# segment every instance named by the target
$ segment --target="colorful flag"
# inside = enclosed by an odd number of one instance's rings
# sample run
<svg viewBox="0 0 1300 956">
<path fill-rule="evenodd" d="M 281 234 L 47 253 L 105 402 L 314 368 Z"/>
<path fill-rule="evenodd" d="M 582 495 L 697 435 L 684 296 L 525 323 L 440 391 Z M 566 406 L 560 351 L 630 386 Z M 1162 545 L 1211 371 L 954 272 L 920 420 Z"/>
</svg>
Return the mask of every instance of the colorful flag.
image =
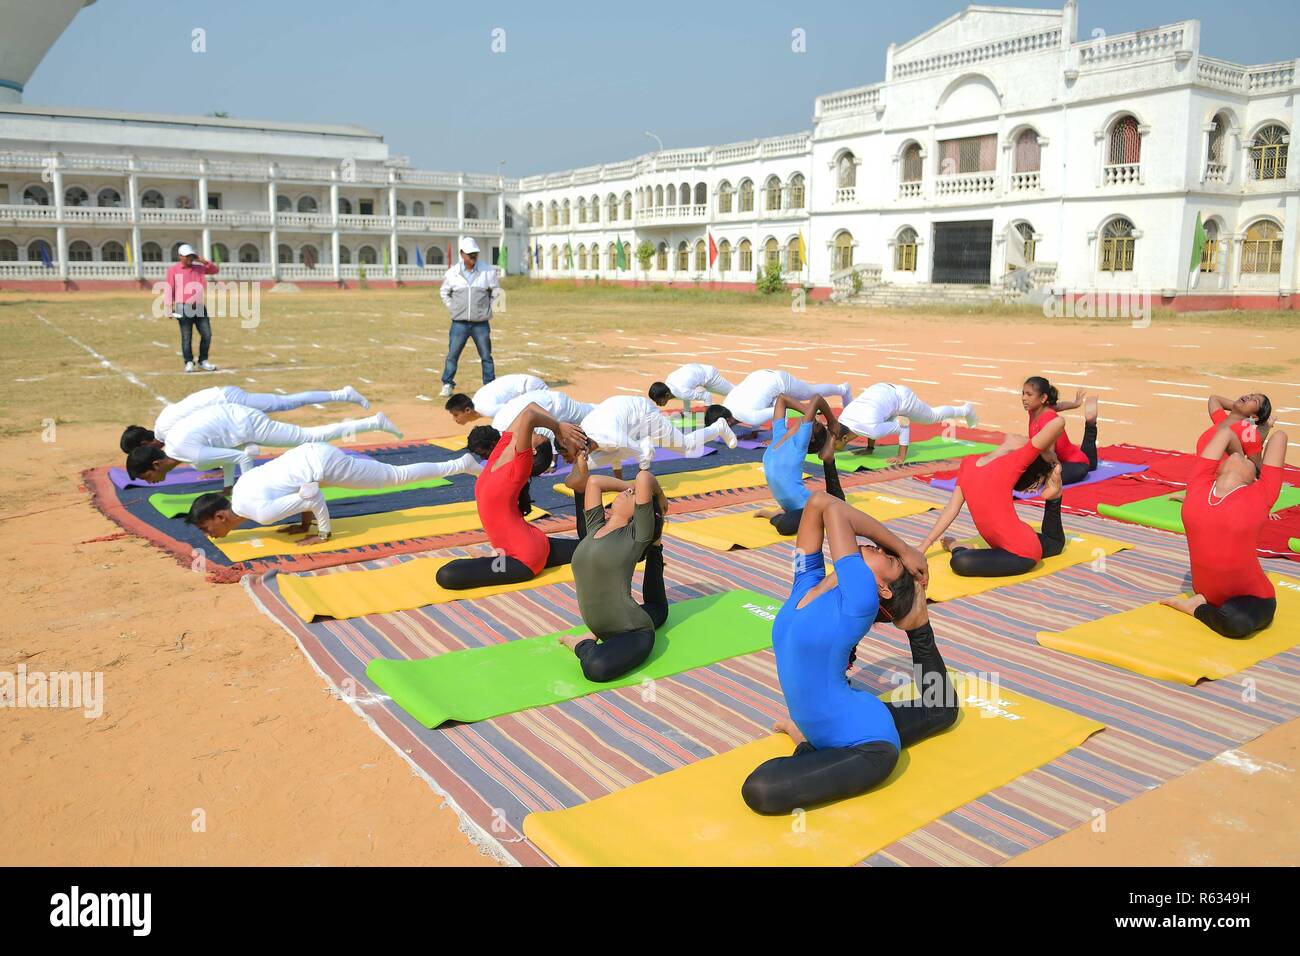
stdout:
<svg viewBox="0 0 1300 956">
<path fill-rule="evenodd" d="M 717 258 L 718 253 L 718 249 L 715 241 L 711 234 L 708 234 L 708 243 L 709 267 L 712 268 Z"/>
<path fill-rule="evenodd" d="M 500 248 L 498 267 L 501 273 L 505 274 L 508 273 L 508 247 L 504 245 Z"/>
<path fill-rule="evenodd" d="M 419 268 L 424 268 L 425 263 L 420 249 L 417 244 L 415 251 L 416 255 L 416 263 Z"/>
<path fill-rule="evenodd" d="M 621 236 L 616 236 L 616 269 L 622 271 L 628 268 L 627 257 L 625 247 L 621 241 Z"/>
<path fill-rule="evenodd" d="M 801 266 L 801 270 L 807 267 L 807 253 L 801 230 L 797 235 L 797 247 Z"/>
<path fill-rule="evenodd" d="M 447 263 L 450 265 L 458 261 L 454 258 L 453 251 L 453 245 L 449 240 L 447 247 Z"/>
<path fill-rule="evenodd" d="M 128 241 L 124 244 L 125 258 L 128 265 L 134 265 L 134 258 L 133 254 L 132 243 L 129 238 Z"/>
<path fill-rule="evenodd" d="M 565 247 L 565 268 L 570 270 L 573 269 L 572 250 L 570 244 L 566 242 Z"/>
<path fill-rule="evenodd" d="M 219 265 L 223 262 L 221 255 L 221 245 L 218 243 L 213 246 L 213 262 Z"/>
<path fill-rule="evenodd" d="M 1194 286 L 1199 278 L 1201 263 L 1205 248 L 1208 242 L 1208 235 L 1204 227 L 1200 212 L 1198 212 L 1195 222 L 1188 286 L 1189 290 Z"/>
<path fill-rule="evenodd" d="M 390 254 L 389 245 L 385 244 L 383 247 L 383 267 L 385 272 L 389 271 L 390 267 Z"/>
<path fill-rule="evenodd" d="M 38 247 L 38 254 L 43 264 L 48 268 L 54 268 L 48 244 L 44 241 L 40 241 Z"/>
<path fill-rule="evenodd" d="M 541 249 L 540 242 L 535 244 L 534 255 L 534 263 L 537 268 L 541 268 Z"/>
</svg>

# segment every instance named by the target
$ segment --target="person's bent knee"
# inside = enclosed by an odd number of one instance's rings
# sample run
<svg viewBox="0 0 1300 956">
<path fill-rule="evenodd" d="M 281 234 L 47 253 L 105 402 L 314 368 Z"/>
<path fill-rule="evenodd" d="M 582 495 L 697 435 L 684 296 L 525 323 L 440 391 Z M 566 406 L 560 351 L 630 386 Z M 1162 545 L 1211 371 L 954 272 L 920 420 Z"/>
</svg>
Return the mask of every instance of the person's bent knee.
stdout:
<svg viewBox="0 0 1300 956">
<path fill-rule="evenodd" d="M 781 783 L 770 781 L 764 773 L 764 769 L 761 765 L 744 781 L 741 791 L 742 799 L 751 810 L 762 815 L 783 815 L 797 809 L 792 803 L 788 787 Z"/>
</svg>

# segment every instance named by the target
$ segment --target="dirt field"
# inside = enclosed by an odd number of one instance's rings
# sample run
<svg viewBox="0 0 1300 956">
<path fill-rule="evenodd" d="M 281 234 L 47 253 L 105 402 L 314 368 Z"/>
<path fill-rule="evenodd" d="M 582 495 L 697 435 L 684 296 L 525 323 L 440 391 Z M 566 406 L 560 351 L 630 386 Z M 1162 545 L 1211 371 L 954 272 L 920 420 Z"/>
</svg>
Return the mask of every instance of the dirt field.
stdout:
<svg viewBox="0 0 1300 956">
<path fill-rule="evenodd" d="M 238 587 L 213 585 L 117 528 L 91 508 L 78 480 L 83 468 L 119 462 L 117 438 L 124 423 L 151 423 L 161 403 L 213 384 L 237 384 L 252 390 L 357 386 L 414 438 L 457 432 L 436 398 L 446 335 L 446 316 L 431 289 L 380 292 L 264 294 L 256 328 L 218 319 L 212 356 L 221 372 L 187 376 L 180 371 L 174 321 L 152 317 L 150 295 L 0 295 L 0 557 L 11 622 L 0 639 L 0 669 L 104 671 L 106 706 L 98 720 L 68 710 L 22 709 L 0 711 L 0 747 L 7 785 L 0 789 L 0 864 L 485 864 L 432 793 L 350 710 L 334 699 L 286 635 L 259 615 Z M 1300 326 L 1277 316 L 1156 317 L 1147 329 L 1121 321 L 1064 324 L 1024 310 L 957 315 L 879 314 L 820 305 L 795 314 L 788 304 L 720 293 L 523 286 L 509 289 L 506 312 L 493 323 L 498 372 L 533 371 L 584 400 L 638 392 L 682 361 L 709 361 L 730 377 L 771 366 L 817 382 L 900 380 L 933 402 L 975 401 L 984 422 L 1007 431 L 1025 427 L 1017 393 L 1027 374 L 1046 374 L 1068 395 L 1085 386 L 1102 396 L 1101 441 L 1188 448 L 1206 424 L 1205 397 L 1265 390 L 1294 437 L 1300 439 Z M 1111 813 L 1106 833 L 1078 830 L 1016 859 L 1018 864 L 1295 863 L 1295 774 L 1300 728 L 1293 722 Z M 312 424 L 342 415 L 342 406 L 288 413 L 287 420 Z M 478 362 L 469 346 L 459 380 L 469 391 L 478 384 Z"/>
</svg>

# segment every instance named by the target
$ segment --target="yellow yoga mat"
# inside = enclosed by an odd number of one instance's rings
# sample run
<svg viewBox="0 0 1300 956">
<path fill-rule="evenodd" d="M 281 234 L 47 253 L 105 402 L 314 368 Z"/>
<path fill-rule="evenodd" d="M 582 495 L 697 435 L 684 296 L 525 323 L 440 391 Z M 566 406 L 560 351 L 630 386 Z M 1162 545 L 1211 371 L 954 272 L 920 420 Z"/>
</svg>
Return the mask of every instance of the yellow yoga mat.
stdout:
<svg viewBox="0 0 1300 956">
<path fill-rule="evenodd" d="M 793 536 L 781 536 L 766 518 L 756 517 L 757 511 L 696 520 L 666 522 L 663 533 L 723 552 L 737 548 L 754 549 L 782 542 L 793 542 Z M 847 495 L 847 502 L 880 521 L 885 521 L 920 514 L 939 507 L 930 502 L 865 491 Z"/>
<path fill-rule="evenodd" d="M 560 865 L 609 866 L 850 866 L 925 824 L 1054 759 L 1104 728 L 1096 722 L 1003 688 L 986 702 L 974 684 L 969 691 L 958 684 L 964 702 L 957 723 L 948 731 L 905 749 L 887 781 L 862 796 L 789 815 L 764 816 L 751 811 L 740 796 L 745 777 L 766 760 L 792 754 L 792 740 L 783 734 L 766 737 L 567 810 L 533 813 L 524 819 L 524 834 Z"/>
<path fill-rule="evenodd" d="M 766 477 L 759 462 L 747 462 L 694 471 L 680 472 L 658 476 L 660 484 L 668 498 L 682 497 L 723 490 L 747 488 L 766 484 Z M 574 492 L 562 483 L 555 483 L 553 489 L 572 498 Z M 606 494 L 605 500 L 606 505 L 613 499 L 613 494 Z"/>
<path fill-rule="evenodd" d="M 213 539 L 214 544 L 232 561 L 244 561 L 280 555 L 313 554 L 472 530 L 482 526 L 473 500 L 432 506 L 404 509 L 332 520 L 332 534 L 329 541 L 307 546 L 298 545 L 297 540 L 308 535 L 267 528 L 239 529 L 222 539 Z M 546 516 L 547 512 L 535 508 L 528 517 L 532 519 Z"/>
<path fill-rule="evenodd" d="M 1271 626 L 1243 640 L 1222 637 L 1194 618 L 1157 602 L 1096 620 L 1061 632 L 1040 632 L 1036 639 L 1043 646 L 1114 665 L 1156 679 L 1192 685 L 1203 679 L 1219 679 L 1238 672 L 1300 643 L 1300 580 L 1269 573 L 1277 592 L 1277 611 Z"/>
<path fill-rule="evenodd" d="M 420 558 L 384 568 L 308 576 L 289 575 L 278 577 L 281 595 L 293 610 L 308 624 L 317 617 L 344 619 L 379 613 L 385 613 L 462 600 L 470 600 L 496 594 L 532 589 L 573 580 L 571 565 L 545 569 L 536 577 L 521 583 L 462 590 L 445 590 L 436 583 L 436 575 L 439 568 L 453 558 Z"/>
<path fill-rule="evenodd" d="M 1065 548 L 1060 555 L 1043 560 L 1033 570 L 1021 575 L 1001 577 L 964 577 L 954 574 L 950 567 L 950 556 L 937 544 L 928 551 L 930 574 L 927 596 L 931 601 L 940 602 L 975 595 L 990 590 L 1029 581 L 1077 565 L 1087 563 L 1131 547 L 1128 543 L 1093 535 L 1080 535 L 1067 532 Z M 961 543 L 976 547 L 988 547 L 980 538 L 972 538 Z"/>
<path fill-rule="evenodd" d="M 455 451 L 461 451 L 465 448 L 468 437 L 467 434 L 455 436 L 446 436 L 429 439 L 428 443 L 435 446 Z"/>
</svg>

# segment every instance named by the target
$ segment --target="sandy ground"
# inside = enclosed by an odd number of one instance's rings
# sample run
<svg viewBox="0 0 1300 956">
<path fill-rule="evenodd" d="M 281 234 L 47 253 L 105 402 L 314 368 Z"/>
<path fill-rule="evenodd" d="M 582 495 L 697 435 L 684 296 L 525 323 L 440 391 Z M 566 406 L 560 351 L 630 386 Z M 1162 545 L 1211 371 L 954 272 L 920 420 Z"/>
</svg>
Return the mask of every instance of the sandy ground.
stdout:
<svg viewBox="0 0 1300 956">
<path fill-rule="evenodd" d="M 77 478 L 83 468 L 117 462 L 116 428 L 72 409 L 45 409 L 37 402 L 30 405 L 30 431 L 14 428 L 0 440 L 0 550 L 10 623 L 0 641 L 0 670 L 91 670 L 105 673 L 106 712 L 95 720 L 71 710 L 24 709 L 0 711 L 0 745 L 7 785 L 0 789 L 0 864 L 488 864 L 457 830 L 455 817 L 370 729 L 327 690 L 286 634 L 259 615 L 237 585 L 216 586 L 118 529 L 91 508 Z M 903 381 L 932 402 L 975 400 L 985 422 L 1004 429 L 1023 428 L 1018 389 L 1026 374 L 1045 373 L 1069 393 L 1083 385 L 1103 396 L 1101 439 L 1188 448 L 1205 425 L 1205 396 L 1267 390 L 1283 422 L 1300 422 L 1300 329 L 1157 323 L 1150 327 L 1025 324 L 984 319 L 878 315 L 822 308 L 792 319 L 792 332 L 735 333 L 745 322 L 708 325 L 733 331 L 624 335 L 612 330 L 595 333 L 567 391 L 588 400 L 643 387 L 682 361 L 709 361 L 731 375 L 777 366 L 810 380 L 851 381 L 856 388 L 881 379 Z M 1084 827 L 1017 859 L 1018 864 L 1293 863 L 1297 860 L 1296 750 L 1300 729 L 1293 723 L 1109 813 L 1104 833 Z M 381 406 L 413 436 L 455 433 L 451 419 L 415 394 L 436 395 L 435 375 L 387 388 Z M 39 441 L 40 421 L 49 414 L 61 421 L 54 442 Z M 216 375 L 184 380 L 193 387 L 239 382 Z M 305 423 L 330 417 L 306 408 L 284 417 Z M 478 362 L 468 357 L 461 378 L 474 384 Z M 106 355 L 119 370 L 131 371 L 129 356 Z M 511 326 L 500 322 L 497 341 L 510 344 Z M 338 362 L 337 373 L 352 375 L 360 366 Z M 142 390 L 139 419 L 153 407 Z"/>
</svg>

